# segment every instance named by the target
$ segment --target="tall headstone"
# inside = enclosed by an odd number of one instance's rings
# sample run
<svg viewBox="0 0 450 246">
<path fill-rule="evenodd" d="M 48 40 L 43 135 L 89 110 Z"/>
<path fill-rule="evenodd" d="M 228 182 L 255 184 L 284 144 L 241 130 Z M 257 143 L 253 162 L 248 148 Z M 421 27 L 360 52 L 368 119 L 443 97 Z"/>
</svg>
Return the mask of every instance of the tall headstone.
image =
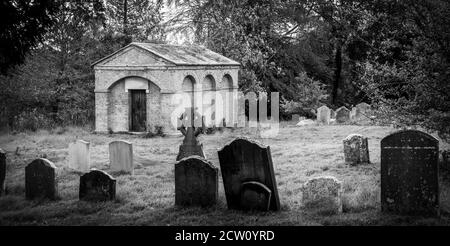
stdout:
<svg viewBox="0 0 450 246">
<path fill-rule="evenodd" d="M 415 130 L 403 130 L 387 136 L 381 140 L 381 197 L 382 211 L 404 214 L 439 215 L 439 210 L 438 166 L 439 141 L 433 137 L 423 132 Z"/>
<path fill-rule="evenodd" d="M 248 188 L 248 193 L 246 191 L 244 183 L 249 182 L 255 182 L 260 183 L 260 187 L 266 187 L 271 191 L 269 209 L 275 211 L 280 210 L 280 204 L 274 170 L 269 146 L 265 146 L 255 141 L 244 138 L 237 138 L 218 151 L 219 161 L 223 180 L 226 198 L 229 209 L 245 210 L 250 206 L 241 202 L 251 200 L 260 201 L 264 199 L 246 198 L 245 194 L 256 197 L 255 192 L 260 198 L 268 195 L 261 193 L 261 189 L 257 190 Z M 259 205 L 254 208 L 260 207 Z"/>
<path fill-rule="evenodd" d="M 338 213 L 342 212 L 342 183 L 334 177 L 328 176 L 320 177 L 313 178 L 307 181 L 302 187 L 302 203 L 305 208 L 317 210 L 323 212 L 334 213 Z"/>
<path fill-rule="evenodd" d="M 132 145 L 129 141 L 114 141 L 109 144 L 109 149 L 110 167 L 112 171 L 126 172 L 133 174 L 134 170 L 133 157 L 133 150 Z"/>
<path fill-rule="evenodd" d="M 343 106 L 336 110 L 336 122 L 339 123 L 346 123 L 350 121 L 350 111 L 344 106 Z"/>
<path fill-rule="evenodd" d="M 25 191 L 27 199 L 48 199 L 53 200 L 57 199 L 57 190 L 56 171 L 56 167 L 53 163 L 46 159 L 40 158 L 35 160 L 26 166 L 25 171 Z"/>
<path fill-rule="evenodd" d="M 5 181 L 6 183 L 6 154 L 1 148 L 0 151 L 0 197 L 4 195 L 6 187 Z"/>
<path fill-rule="evenodd" d="M 90 168 L 90 143 L 83 140 L 78 140 L 74 143 L 69 144 L 69 168 L 73 169 L 80 172 L 88 172 Z"/>
<path fill-rule="evenodd" d="M 363 136 L 359 134 L 352 134 L 348 136 L 343 140 L 344 149 L 345 163 L 352 165 L 356 165 L 364 163 L 370 163 L 369 155 L 368 138 Z"/>
<path fill-rule="evenodd" d="M 319 107 L 317 110 L 317 121 L 321 124 L 329 125 L 328 124 L 330 123 L 331 115 L 331 111 L 328 107 L 324 105 L 324 106 Z"/>
<path fill-rule="evenodd" d="M 92 201 L 109 201 L 115 199 L 116 189 L 116 180 L 110 175 L 104 171 L 95 169 L 90 169 L 92 170 L 88 173 L 83 174 L 80 178 L 79 195 L 79 200 Z"/>
<path fill-rule="evenodd" d="M 190 156 L 181 160 L 175 164 L 175 204 L 179 206 L 201 206 L 203 207 L 215 205 L 218 197 L 218 169 L 213 164 L 198 156 Z"/>
</svg>

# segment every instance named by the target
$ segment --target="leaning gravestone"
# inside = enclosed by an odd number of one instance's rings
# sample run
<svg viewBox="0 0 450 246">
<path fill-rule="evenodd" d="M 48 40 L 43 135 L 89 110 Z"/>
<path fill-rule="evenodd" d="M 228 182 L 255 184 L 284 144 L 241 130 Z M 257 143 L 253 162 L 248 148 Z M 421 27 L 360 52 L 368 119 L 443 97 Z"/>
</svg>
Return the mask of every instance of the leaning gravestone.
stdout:
<svg viewBox="0 0 450 246">
<path fill-rule="evenodd" d="M 353 108 L 352 109 L 352 114 L 353 112 L 352 119 L 353 121 L 362 123 L 365 122 L 369 122 L 370 120 L 370 110 L 371 108 L 369 104 L 363 102 L 358 104 Z"/>
<path fill-rule="evenodd" d="M 251 187 L 243 184 L 247 182 L 256 182 L 261 187 L 267 187 L 271 193 L 270 197 L 269 210 L 276 211 L 280 209 L 280 204 L 275 177 L 269 146 L 265 146 L 246 138 L 237 138 L 218 151 L 219 161 L 223 179 L 226 198 L 229 209 L 245 210 L 250 207 L 259 208 L 263 208 L 265 204 L 263 197 L 267 197 L 269 195 L 264 193 L 263 189 L 255 189 L 253 183 Z M 258 205 L 250 205 L 245 203 L 248 201 L 255 201 Z M 246 197 L 247 193 L 250 197 Z"/>
<path fill-rule="evenodd" d="M 350 118 L 350 111 L 344 106 L 343 106 L 336 110 L 336 122 L 339 123 L 345 123 L 349 122 Z"/>
<path fill-rule="evenodd" d="M 322 212 L 333 213 L 338 213 L 342 212 L 342 183 L 334 177 L 328 176 L 323 177 L 319 177 L 313 178 L 307 181 L 302 187 L 302 203 L 304 207 L 318 211 Z"/>
<path fill-rule="evenodd" d="M 259 182 L 255 182 L 251 181 L 252 182 L 246 182 L 242 184 L 241 191 L 241 196 L 240 205 L 242 210 L 252 210 L 267 211 L 270 209 L 271 191 L 268 187 L 263 184 Z"/>
<path fill-rule="evenodd" d="M 69 168 L 73 169 L 80 172 L 88 172 L 90 168 L 90 143 L 83 140 L 78 140 L 74 143 L 69 144 Z"/>
<path fill-rule="evenodd" d="M 125 172 L 133 174 L 134 169 L 133 162 L 133 150 L 132 145 L 130 142 L 124 141 L 114 141 L 109 144 L 109 150 L 110 166 L 111 170 L 117 172 L 115 171 Z"/>
<path fill-rule="evenodd" d="M 116 189 L 116 180 L 110 175 L 104 171 L 95 169 L 90 169 L 92 170 L 88 173 L 83 174 L 80 178 L 79 195 L 79 200 L 92 201 L 107 201 L 115 199 Z"/>
<path fill-rule="evenodd" d="M 207 161 L 199 156 L 191 156 L 183 159 L 175 164 L 175 204 L 179 206 L 200 206 L 204 207 L 216 204 L 218 196 L 218 170 L 212 163 Z"/>
<path fill-rule="evenodd" d="M 56 167 L 53 163 L 46 159 L 40 158 L 35 160 L 26 166 L 25 171 L 25 191 L 27 199 L 46 199 L 55 200 L 57 197 Z"/>
<path fill-rule="evenodd" d="M 324 106 L 319 107 L 317 110 L 317 121 L 322 124 L 328 125 L 330 123 L 331 115 L 331 111 L 328 107 L 324 105 Z"/>
<path fill-rule="evenodd" d="M 381 140 L 381 197 L 382 211 L 405 214 L 439 215 L 438 166 L 439 143 L 437 139 L 423 132 L 415 130 L 403 130 L 387 136 Z"/>
<path fill-rule="evenodd" d="M 343 140 L 344 149 L 345 163 L 352 165 L 357 165 L 363 163 L 370 163 L 369 157 L 368 138 L 358 134 L 352 134 L 348 136 Z"/>
<path fill-rule="evenodd" d="M 1 148 L 0 150 L 0 197 L 4 195 L 6 186 L 5 181 L 6 183 L 6 154 Z"/>
</svg>

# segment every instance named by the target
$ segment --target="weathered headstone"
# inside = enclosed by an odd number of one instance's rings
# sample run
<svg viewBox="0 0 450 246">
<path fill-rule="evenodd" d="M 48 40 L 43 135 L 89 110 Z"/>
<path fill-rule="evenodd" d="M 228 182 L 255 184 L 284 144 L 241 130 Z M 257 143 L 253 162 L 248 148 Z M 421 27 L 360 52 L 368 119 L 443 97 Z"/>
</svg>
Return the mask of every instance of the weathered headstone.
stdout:
<svg viewBox="0 0 450 246">
<path fill-rule="evenodd" d="M 26 166 L 25 171 L 25 191 L 27 199 L 48 199 L 53 200 L 57 199 L 57 190 L 56 171 L 56 167 L 53 163 L 46 159 L 40 158 L 35 160 Z"/>
<path fill-rule="evenodd" d="M 218 169 L 212 163 L 207 161 L 199 156 L 190 156 L 181 160 L 175 164 L 175 204 L 181 206 L 200 206 L 204 207 L 216 204 L 218 196 Z"/>
<path fill-rule="evenodd" d="M 370 122 L 370 110 L 371 108 L 369 104 L 363 102 L 358 104 L 354 107 L 352 109 L 352 115 L 351 119 L 356 122 L 360 122 L 361 123 L 366 122 Z"/>
<path fill-rule="evenodd" d="M 133 150 L 132 145 L 130 142 L 126 141 L 114 141 L 109 144 L 109 150 L 110 166 L 111 170 L 117 172 L 115 171 L 125 172 L 133 174 L 134 170 L 133 159 Z"/>
<path fill-rule="evenodd" d="M 330 123 L 331 115 L 331 111 L 328 107 L 324 105 L 324 106 L 319 107 L 317 110 L 317 121 L 321 124 L 323 124 L 328 125 Z"/>
<path fill-rule="evenodd" d="M 381 140 L 381 197 L 382 211 L 404 214 L 439 215 L 438 165 L 439 143 L 437 139 L 423 132 L 415 130 L 403 130 L 387 136 Z"/>
<path fill-rule="evenodd" d="M 69 144 L 69 168 L 73 169 L 80 172 L 88 172 L 90 168 L 90 143 L 83 140 L 78 140 L 74 143 Z"/>
<path fill-rule="evenodd" d="M 251 210 L 268 211 L 270 207 L 271 193 L 272 193 L 270 189 L 262 183 L 250 181 L 251 182 L 243 182 L 241 189 L 241 196 L 240 205 L 242 210 Z"/>
<path fill-rule="evenodd" d="M 0 151 L 0 197 L 4 195 L 6 187 L 5 181 L 6 183 L 6 154 L 1 148 Z"/>
<path fill-rule="evenodd" d="M 309 180 L 303 185 L 302 190 L 302 203 L 304 207 L 318 211 L 322 212 L 333 213 L 338 213 L 342 212 L 342 183 L 334 177 L 328 176 L 320 177 L 313 178 Z"/>
<path fill-rule="evenodd" d="M 240 210 L 247 209 L 248 205 L 243 206 L 242 201 L 242 197 L 250 197 L 242 194 L 246 190 L 242 190 L 244 182 L 257 182 L 267 187 L 271 192 L 269 210 L 276 211 L 280 209 L 280 204 L 270 150 L 270 146 L 265 146 L 255 141 L 244 138 L 237 138 L 217 151 L 218 154 L 228 208 Z"/>
<path fill-rule="evenodd" d="M 345 163 L 352 165 L 356 165 L 364 163 L 370 163 L 369 155 L 368 138 L 363 136 L 359 134 L 352 134 L 348 136 L 343 140 L 344 149 Z"/>
<path fill-rule="evenodd" d="M 83 174 L 80 178 L 79 195 L 79 200 L 92 201 L 109 201 L 115 199 L 116 189 L 116 180 L 110 175 L 104 171 L 95 169 L 90 169 L 92 170 L 88 173 Z"/>
<path fill-rule="evenodd" d="M 336 122 L 339 123 L 345 123 L 349 122 L 350 118 L 350 111 L 344 106 L 343 106 L 336 110 Z"/>
<path fill-rule="evenodd" d="M 292 117 L 291 120 L 292 122 L 296 124 L 297 123 L 300 121 L 300 115 L 296 114 L 294 114 L 290 117 Z"/>
</svg>

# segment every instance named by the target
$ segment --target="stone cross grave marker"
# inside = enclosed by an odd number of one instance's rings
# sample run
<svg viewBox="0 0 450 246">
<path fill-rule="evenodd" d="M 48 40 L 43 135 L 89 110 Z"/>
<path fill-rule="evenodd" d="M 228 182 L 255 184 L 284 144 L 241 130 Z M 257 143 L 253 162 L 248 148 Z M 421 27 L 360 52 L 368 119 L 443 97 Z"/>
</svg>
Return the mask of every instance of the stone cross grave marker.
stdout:
<svg viewBox="0 0 450 246">
<path fill-rule="evenodd" d="M 334 177 L 328 176 L 321 177 L 316 177 L 309 180 L 303 184 L 302 189 L 302 203 L 304 207 L 311 209 L 317 210 L 323 212 L 334 213 L 338 213 L 342 212 L 342 183 Z"/>
<path fill-rule="evenodd" d="M 6 183 L 5 185 L 6 179 L 6 152 L 4 151 L 0 148 L 0 197 L 4 195 L 6 188 Z"/>
<path fill-rule="evenodd" d="M 343 140 L 344 150 L 345 163 L 352 165 L 356 165 L 364 163 L 370 163 L 369 156 L 368 138 L 363 136 L 359 134 L 351 134 L 348 136 Z"/>
<path fill-rule="evenodd" d="M 179 206 L 200 206 L 205 207 L 215 205 L 218 197 L 218 169 L 212 163 L 207 161 L 199 156 L 190 156 L 181 160 L 175 164 L 175 204 Z"/>
<path fill-rule="evenodd" d="M 321 124 L 329 125 L 328 124 L 330 123 L 331 115 L 331 111 L 328 107 L 324 105 L 324 106 L 319 107 L 317 110 L 317 121 Z"/>
<path fill-rule="evenodd" d="M 112 141 L 109 145 L 109 149 L 110 167 L 112 171 L 117 172 L 124 172 L 133 174 L 134 170 L 133 157 L 133 152 L 132 143 L 125 141 L 119 140 L 121 141 Z"/>
<path fill-rule="evenodd" d="M 83 174 L 80 178 L 79 195 L 79 200 L 90 201 L 109 201 L 115 199 L 116 191 L 116 180 L 110 175 L 104 171 L 95 169 L 90 169 L 92 170 L 88 173 Z"/>
<path fill-rule="evenodd" d="M 69 144 L 69 168 L 73 169 L 80 172 L 88 172 L 90 168 L 90 143 L 83 140 L 78 140 L 74 143 Z"/>
<path fill-rule="evenodd" d="M 249 208 L 264 208 L 266 203 L 264 197 L 268 197 L 267 192 L 260 188 L 256 189 L 254 183 L 243 185 L 247 182 L 257 182 L 259 187 L 266 187 L 271 191 L 269 209 L 277 212 L 280 208 L 280 204 L 274 170 L 269 146 L 265 146 L 255 141 L 245 138 L 237 138 L 217 151 L 218 154 L 228 208 L 230 209 L 245 210 Z M 260 204 L 253 204 L 255 205 L 247 204 L 249 200 Z M 245 197 L 248 193 L 249 197 Z"/>
<path fill-rule="evenodd" d="M 439 143 L 437 139 L 423 132 L 415 130 L 403 130 L 389 135 L 381 140 L 381 197 L 382 211 L 404 214 L 439 215 L 438 166 Z"/>
<path fill-rule="evenodd" d="M 350 118 L 350 111 L 344 106 L 343 106 L 336 110 L 336 122 L 339 123 L 345 123 L 349 122 Z"/>
<path fill-rule="evenodd" d="M 36 159 L 25 167 L 25 188 L 26 198 L 30 200 L 35 199 L 44 199 L 57 200 L 57 190 L 56 171 L 56 167 L 53 163 L 48 160 L 43 158 Z"/>
</svg>

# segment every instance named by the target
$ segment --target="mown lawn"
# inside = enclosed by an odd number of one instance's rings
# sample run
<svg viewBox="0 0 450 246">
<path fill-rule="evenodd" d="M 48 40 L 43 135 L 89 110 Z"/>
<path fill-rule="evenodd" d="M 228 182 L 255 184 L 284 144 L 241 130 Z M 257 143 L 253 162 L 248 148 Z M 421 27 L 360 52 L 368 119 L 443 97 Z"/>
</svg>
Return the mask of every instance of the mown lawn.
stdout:
<svg viewBox="0 0 450 246">
<path fill-rule="evenodd" d="M 175 136 L 148 138 L 132 135 L 97 135 L 81 129 L 73 128 L 51 132 L 47 131 L 39 131 L 35 133 L 4 134 L 0 136 L 0 148 L 7 150 L 8 174 L 7 179 L 8 195 L 0 198 L 0 225 L 450 225 L 450 181 L 442 171 L 440 181 L 440 196 L 442 212 L 441 218 L 429 218 L 389 215 L 380 213 L 380 139 L 396 130 L 388 127 L 372 126 L 312 126 L 296 127 L 284 125 L 277 137 L 270 139 L 257 139 L 262 143 L 270 145 L 281 203 L 282 211 L 264 213 L 232 211 L 227 209 L 221 178 L 219 174 L 219 198 L 218 205 L 208 209 L 174 207 L 174 165 L 179 145 L 182 141 L 182 136 Z M 135 175 L 111 173 L 117 180 L 117 198 L 115 202 L 94 203 L 78 201 L 79 175 L 67 168 L 68 162 L 68 144 L 76 139 L 82 139 L 91 142 L 91 161 L 93 167 L 108 171 L 108 145 L 110 141 L 122 139 L 133 143 L 135 166 Z M 343 182 L 344 193 L 343 197 L 344 213 L 332 215 L 304 209 L 301 203 L 300 187 L 310 177 L 328 175 L 334 176 Z M 24 200 L 24 167 L 37 157 L 45 157 L 55 163 L 58 168 L 58 184 L 60 199 L 56 201 L 35 202 Z M 352 133 L 359 133 L 369 137 L 370 157 L 373 164 L 351 167 L 344 164 L 342 139 Z M 255 137 L 250 131 L 243 129 L 232 131 L 217 132 L 213 135 L 201 135 L 200 140 L 203 144 L 207 158 L 219 167 L 217 149 L 237 136 Z M 441 149 L 450 147 L 441 141 Z"/>
</svg>

